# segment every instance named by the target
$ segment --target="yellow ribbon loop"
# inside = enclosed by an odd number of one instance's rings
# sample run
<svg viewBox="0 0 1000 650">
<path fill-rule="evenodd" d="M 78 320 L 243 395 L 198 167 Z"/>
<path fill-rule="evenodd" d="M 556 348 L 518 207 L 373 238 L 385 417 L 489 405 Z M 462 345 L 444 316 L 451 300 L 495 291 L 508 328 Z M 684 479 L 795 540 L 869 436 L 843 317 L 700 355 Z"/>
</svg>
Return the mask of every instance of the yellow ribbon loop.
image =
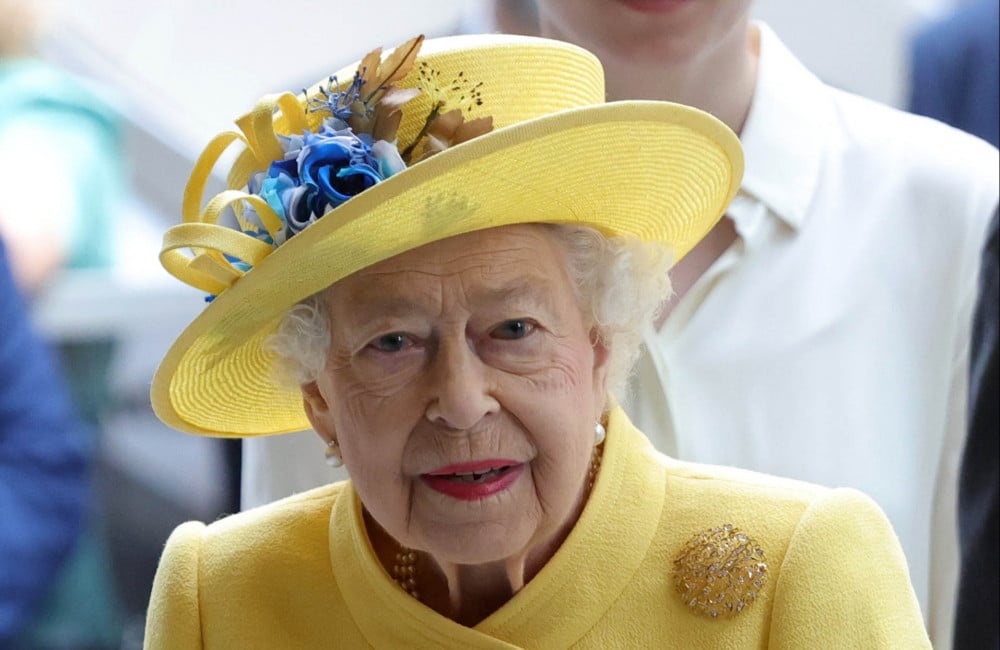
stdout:
<svg viewBox="0 0 1000 650">
<path fill-rule="evenodd" d="M 188 263 L 186 269 L 188 273 L 197 274 L 207 282 L 212 282 L 222 289 L 208 292 L 217 295 L 227 289 L 238 279 L 243 276 L 243 272 L 228 263 L 214 251 L 196 254 Z"/>
<path fill-rule="evenodd" d="M 227 188 L 232 189 L 239 189 L 246 186 L 251 174 L 266 168 L 271 162 L 282 159 L 285 154 L 278 143 L 278 150 L 272 158 L 261 148 L 261 143 L 278 142 L 276 133 L 300 134 L 309 128 L 305 110 L 302 104 L 294 94 L 286 92 L 270 98 L 264 98 L 259 102 L 255 111 L 236 121 L 244 131 L 249 144 L 247 150 L 241 153 L 233 165 L 227 177 Z M 280 115 L 274 116 L 274 108 L 280 109 Z M 269 114 L 273 117 L 270 121 L 262 118 Z"/>
<path fill-rule="evenodd" d="M 228 227 L 207 223 L 195 223 L 176 224 L 165 232 L 159 261 L 169 273 L 189 285 L 214 295 L 220 294 L 244 274 L 226 261 L 223 256 L 228 255 L 241 260 L 252 266 L 258 264 L 274 250 L 271 245 Z M 187 248 L 195 252 L 191 257 L 184 252 Z"/>
<path fill-rule="evenodd" d="M 250 148 L 242 151 L 235 161 L 227 177 L 227 188 L 232 189 L 240 189 L 247 186 L 251 175 L 261 170 L 261 166 L 256 155 Z"/>
<path fill-rule="evenodd" d="M 297 96 L 292 93 L 286 92 L 279 95 L 276 100 L 276 103 L 281 112 L 281 116 L 288 133 L 302 134 L 308 127 L 305 109 Z"/>
<path fill-rule="evenodd" d="M 228 190 L 218 194 L 207 204 L 200 220 L 205 223 L 218 223 L 219 218 L 224 212 L 226 208 L 234 204 L 238 215 L 242 215 L 242 209 L 241 202 L 249 205 L 255 210 L 263 226 L 274 241 L 278 241 L 279 234 L 284 228 L 284 223 L 265 200 L 258 196 L 237 190 Z"/>
<path fill-rule="evenodd" d="M 258 101 L 253 110 L 236 120 L 237 125 L 245 135 L 251 148 L 255 153 L 262 168 L 272 161 L 279 159 L 284 155 L 274 130 L 274 117 L 277 106 L 277 95 L 267 95 Z"/>
<path fill-rule="evenodd" d="M 199 157 L 191 174 L 185 188 L 182 205 L 182 221 L 187 223 L 200 221 L 201 211 L 201 203 L 207 182 L 216 163 L 226 149 L 234 142 L 238 140 L 248 145 L 244 136 L 234 131 L 226 131 L 213 138 Z"/>
<path fill-rule="evenodd" d="M 304 107 L 295 94 L 287 93 L 262 97 L 252 111 L 235 121 L 241 132 L 229 131 L 217 135 L 206 147 L 196 162 L 185 189 L 182 206 L 182 224 L 169 229 L 165 235 L 159 259 L 167 271 L 185 283 L 215 295 L 221 293 L 245 273 L 228 261 L 227 256 L 238 259 L 252 266 L 258 263 L 273 251 L 274 246 L 243 232 L 217 224 L 227 208 L 232 207 L 239 221 L 244 225 L 243 213 L 248 206 L 254 209 L 263 227 L 274 241 L 279 241 L 285 224 L 265 200 L 240 189 L 246 186 L 250 176 L 284 155 L 276 131 L 276 119 L 288 133 L 302 133 L 309 127 Z M 205 189 L 214 167 L 224 152 L 237 140 L 246 145 L 227 175 L 227 190 L 216 195 L 202 208 Z"/>
</svg>

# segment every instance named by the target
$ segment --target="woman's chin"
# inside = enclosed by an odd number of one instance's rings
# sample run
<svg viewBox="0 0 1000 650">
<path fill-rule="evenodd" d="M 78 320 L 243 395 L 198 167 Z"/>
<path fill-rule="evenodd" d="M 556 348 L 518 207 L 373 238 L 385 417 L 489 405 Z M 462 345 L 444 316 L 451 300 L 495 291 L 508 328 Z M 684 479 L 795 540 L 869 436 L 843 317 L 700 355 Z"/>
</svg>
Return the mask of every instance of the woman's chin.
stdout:
<svg viewBox="0 0 1000 650">
<path fill-rule="evenodd" d="M 537 505 L 532 502 L 527 482 L 522 478 L 506 488 L 483 498 L 465 500 L 444 494 L 425 485 L 418 489 L 409 524 L 411 531 L 420 531 L 417 536 L 425 550 L 441 561 L 459 564 L 479 564 L 500 561 L 516 554 L 528 544 L 535 533 L 539 522 L 532 514 L 538 511 Z"/>
<path fill-rule="evenodd" d="M 434 537 L 427 539 L 426 551 L 439 563 L 445 563 L 465 565 L 479 565 L 504 561 L 521 553 L 532 537 L 529 532 L 512 531 L 507 527 L 488 526 L 473 530 L 451 529 L 448 536 Z"/>
</svg>

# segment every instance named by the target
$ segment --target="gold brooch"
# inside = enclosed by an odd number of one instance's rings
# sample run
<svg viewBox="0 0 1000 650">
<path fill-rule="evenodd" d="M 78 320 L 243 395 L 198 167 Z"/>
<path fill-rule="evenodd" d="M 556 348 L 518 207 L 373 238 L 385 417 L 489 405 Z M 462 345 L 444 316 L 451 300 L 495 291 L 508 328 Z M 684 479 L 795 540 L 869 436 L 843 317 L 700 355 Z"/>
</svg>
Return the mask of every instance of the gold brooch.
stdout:
<svg viewBox="0 0 1000 650">
<path fill-rule="evenodd" d="M 674 559 L 674 584 L 684 603 L 696 613 L 713 618 L 730 618 L 740 613 L 757 598 L 766 583 L 767 575 L 767 566 L 764 553 L 754 540 L 731 524 L 706 530 L 695 535 L 685 544 Z"/>
</svg>

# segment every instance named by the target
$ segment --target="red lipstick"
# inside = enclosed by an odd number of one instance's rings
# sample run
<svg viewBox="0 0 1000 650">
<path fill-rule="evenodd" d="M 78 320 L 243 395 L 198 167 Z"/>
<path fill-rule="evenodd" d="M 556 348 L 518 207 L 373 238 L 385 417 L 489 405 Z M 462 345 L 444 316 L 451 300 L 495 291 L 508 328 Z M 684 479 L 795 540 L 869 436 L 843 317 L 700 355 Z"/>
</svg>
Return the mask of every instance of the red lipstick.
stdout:
<svg viewBox="0 0 1000 650">
<path fill-rule="evenodd" d="M 486 460 L 454 464 L 442 467 L 420 476 L 428 486 L 441 493 L 456 499 L 470 501 L 483 499 L 509 488 L 523 472 L 524 464 L 510 459 L 490 459 Z"/>
</svg>

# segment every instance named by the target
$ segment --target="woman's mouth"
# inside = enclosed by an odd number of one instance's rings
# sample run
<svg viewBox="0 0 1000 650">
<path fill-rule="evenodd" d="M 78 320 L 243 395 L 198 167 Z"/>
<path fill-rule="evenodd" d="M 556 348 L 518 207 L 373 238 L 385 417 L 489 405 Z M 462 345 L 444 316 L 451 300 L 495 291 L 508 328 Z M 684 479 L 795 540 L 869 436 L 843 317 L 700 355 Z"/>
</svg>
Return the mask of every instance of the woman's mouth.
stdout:
<svg viewBox="0 0 1000 650">
<path fill-rule="evenodd" d="M 460 500 L 479 500 L 498 493 L 510 487 L 522 473 L 525 464 L 510 460 L 489 460 L 455 464 L 440 468 L 421 476 L 422 480 L 435 491 Z"/>
<path fill-rule="evenodd" d="M 443 477 L 454 481 L 472 483 L 480 483 L 491 480 L 510 469 L 511 466 L 505 466 L 488 470 L 482 473 L 468 472 L 470 473 L 457 473 L 445 476 Z"/>
</svg>

